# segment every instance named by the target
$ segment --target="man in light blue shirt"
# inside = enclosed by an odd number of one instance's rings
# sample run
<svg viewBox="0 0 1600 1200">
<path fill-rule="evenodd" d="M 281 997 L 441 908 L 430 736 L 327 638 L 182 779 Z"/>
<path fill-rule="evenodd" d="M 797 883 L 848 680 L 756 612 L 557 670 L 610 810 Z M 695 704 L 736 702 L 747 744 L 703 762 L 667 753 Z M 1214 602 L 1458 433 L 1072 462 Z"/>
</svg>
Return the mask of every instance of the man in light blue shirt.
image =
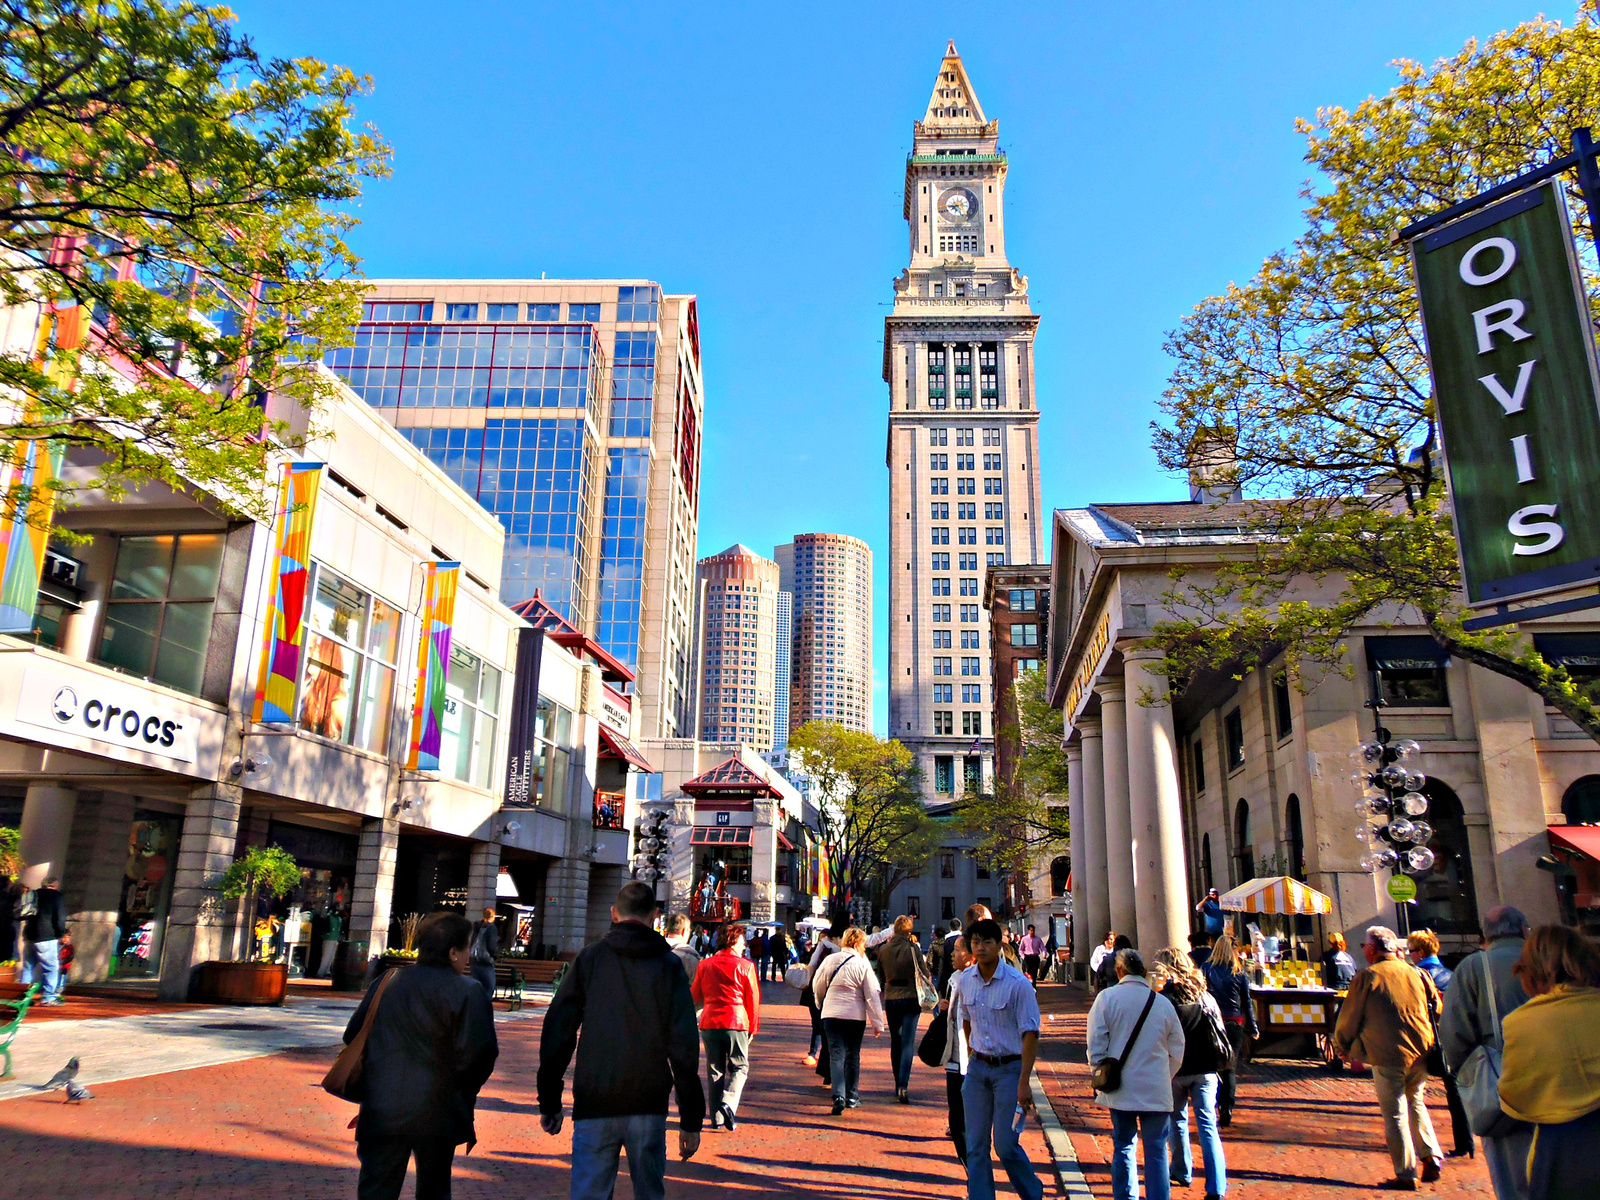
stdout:
<svg viewBox="0 0 1600 1200">
<path fill-rule="evenodd" d="M 1019 1195 L 1028 1200 L 1042 1200 L 1044 1189 L 1020 1143 L 1013 1123 L 1017 1108 L 1033 1110 L 1031 1083 L 1040 1025 L 1039 1009 L 1033 985 L 1022 972 L 1001 959 L 1003 931 L 991 917 L 970 925 L 966 937 L 975 963 L 953 979 L 952 989 L 958 992 L 969 1051 L 967 1073 L 961 1089 L 967 1127 L 967 1200 L 994 1200 L 995 1188 L 989 1140 Z"/>
</svg>

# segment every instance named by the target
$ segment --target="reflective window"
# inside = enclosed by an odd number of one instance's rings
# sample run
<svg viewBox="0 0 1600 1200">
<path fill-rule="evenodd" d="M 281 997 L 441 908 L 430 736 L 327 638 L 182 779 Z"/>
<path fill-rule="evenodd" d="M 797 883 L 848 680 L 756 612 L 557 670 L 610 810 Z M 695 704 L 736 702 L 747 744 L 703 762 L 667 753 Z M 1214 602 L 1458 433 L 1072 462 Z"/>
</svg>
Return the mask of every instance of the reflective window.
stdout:
<svg viewBox="0 0 1600 1200">
<path fill-rule="evenodd" d="M 487 319 L 491 322 L 517 322 L 519 315 L 520 304 L 515 303 L 490 303 L 486 305 L 487 311 Z"/>
<path fill-rule="evenodd" d="M 568 321 L 597 323 L 600 319 L 600 303 L 574 303 L 568 305 Z"/>
<path fill-rule="evenodd" d="M 660 297 L 660 289 L 654 285 L 618 287 L 617 322 L 656 322 L 658 318 L 658 305 Z"/>
<path fill-rule="evenodd" d="M 450 664 L 447 672 L 445 709 L 441 723 L 440 772 L 484 789 L 490 786 L 494 764 L 502 672 L 460 646 L 452 646 Z"/>
<path fill-rule="evenodd" d="M 529 320 L 540 322 L 554 322 L 560 320 L 560 303 L 537 303 L 529 305 Z"/>
<path fill-rule="evenodd" d="M 300 692 L 300 726 L 302 730 L 377 753 L 386 752 L 392 724 L 401 617 L 398 610 L 320 565 L 316 568 L 316 590 L 309 612 L 304 672 Z"/>
<path fill-rule="evenodd" d="M 447 303 L 446 308 L 446 321 L 456 321 L 469 322 L 478 320 L 480 306 L 476 303 Z"/>
<path fill-rule="evenodd" d="M 221 533 L 126 537 L 121 538 L 97 658 L 100 663 L 194 695 L 201 691 L 224 543 Z"/>
</svg>

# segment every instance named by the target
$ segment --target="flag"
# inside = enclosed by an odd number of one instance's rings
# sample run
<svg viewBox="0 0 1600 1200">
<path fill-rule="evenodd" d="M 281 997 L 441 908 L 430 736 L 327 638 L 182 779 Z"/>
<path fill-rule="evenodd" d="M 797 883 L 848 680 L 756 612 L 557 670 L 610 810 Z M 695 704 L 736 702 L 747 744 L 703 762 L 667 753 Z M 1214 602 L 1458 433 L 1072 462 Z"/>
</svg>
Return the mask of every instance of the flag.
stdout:
<svg viewBox="0 0 1600 1200">
<path fill-rule="evenodd" d="M 446 682 L 451 653 L 454 608 L 459 577 L 460 562 L 429 562 L 424 588 L 418 652 L 417 677 L 407 769 L 439 771 L 442 742 L 442 723 L 446 700 Z"/>
<path fill-rule="evenodd" d="M 263 640 L 252 713 L 253 721 L 269 724 L 292 724 L 303 650 L 310 575 L 310 535 L 324 464 L 319 462 L 286 462 L 274 524 L 276 555 L 271 565 L 272 599 L 265 614 Z"/>
</svg>

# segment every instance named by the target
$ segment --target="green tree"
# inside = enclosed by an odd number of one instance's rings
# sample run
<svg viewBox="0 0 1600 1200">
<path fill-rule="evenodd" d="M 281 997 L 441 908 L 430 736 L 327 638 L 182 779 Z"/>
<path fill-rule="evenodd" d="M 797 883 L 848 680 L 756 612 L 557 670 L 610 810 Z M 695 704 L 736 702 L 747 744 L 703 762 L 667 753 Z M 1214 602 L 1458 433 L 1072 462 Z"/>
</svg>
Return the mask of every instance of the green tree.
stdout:
<svg viewBox="0 0 1600 1200">
<path fill-rule="evenodd" d="M 291 854 L 277 846 L 251 846 L 231 864 L 220 880 L 222 896 L 229 900 L 244 900 L 241 910 L 244 922 L 254 923 L 257 899 L 262 895 L 281 897 L 301 881 L 300 869 Z"/>
<path fill-rule="evenodd" d="M 1201 303 L 1167 343 L 1176 363 L 1153 435 L 1162 465 L 1208 476 L 1214 488 L 1236 484 L 1261 502 L 1247 504 L 1245 519 L 1261 539 L 1212 575 L 1181 580 L 1172 592 L 1181 614 L 1158 630 L 1175 686 L 1204 666 L 1252 667 L 1283 650 L 1297 669 L 1300 661 L 1338 662 L 1346 634 L 1357 625 L 1416 618 L 1455 656 L 1522 683 L 1600 740 L 1600 698 L 1543 659 L 1516 631 L 1466 634 L 1454 535 L 1451 528 L 1419 311 L 1406 248 L 1392 240 L 1396 230 L 1565 151 L 1573 128 L 1593 123 L 1600 110 L 1600 40 L 1592 0 L 1586 0 L 1571 27 L 1541 17 L 1428 66 L 1400 60 L 1396 87 L 1351 109 L 1328 107 L 1300 124 L 1319 182 L 1307 186 L 1306 228 L 1293 246 L 1266 259 L 1257 276 Z M 1593 246 L 1583 204 L 1576 202 L 1582 248 L 1593 272 Z M 1306 581 L 1331 584 L 1333 596 L 1307 596 Z M 1600 317 L 1600 294 L 1590 289 L 1591 308 Z"/>
<path fill-rule="evenodd" d="M 16 828 L 0 826 L 0 879 L 8 880 L 20 874 L 23 866 L 20 854 L 20 831 Z"/>
<path fill-rule="evenodd" d="M 886 906 L 889 893 L 901 882 L 920 874 L 948 831 L 943 823 L 930 817 L 922 801 L 919 770 L 909 750 L 896 739 L 883 740 L 866 731 L 850 729 L 835 721 L 809 721 L 789 737 L 789 752 L 797 764 L 812 780 L 819 816 L 819 833 L 829 856 L 829 876 L 833 882 L 835 906 L 842 905 L 845 889 L 870 896 L 876 908 Z"/>
<path fill-rule="evenodd" d="M 966 793 L 956 825 L 972 843 L 973 853 L 1026 876 L 1037 854 L 1065 849 L 1070 830 L 1064 802 L 1068 796 L 1066 755 L 1063 746 L 1064 714 L 1049 704 L 1043 670 L 1020 672 L 1004 696 L 1014 709 L 1015 720 L 996 735 L 1010 740 L 1010 758 L 1017 764 L 1010 780 L 997 777 L 991 794 Z"/>
<path fill-rule="evenodd" d="M 310 58 L 263 59 L 224 8 L 177 0 L 0 0 L 0 269 L 0 303 L 41 308 L 46 315 L 34 344 L 0 353 L 0 387 L 24 399 L 0 414 L 0 463 L 19 460 L 27 443 L 82 449 L 98 467 L 56 491 L 98 490 L 114 497 L 147 481 L 204 486 L 250 512 L 272 504 L 264 476 L 274 449 L 264 433 L 263 395 L 271 392 L 307 409 L 309 426 L 335 386 L 325 373 L 299 365 L 348 340 L 360 311 L 359 262 L 344 240 L 363 181 L 387 174 L 388 148 L 374 130 L 353 125 L 353 103 L 369 80 Z M 13 488 L 2 502 L 37 524 L 48 520 L 29 489 Z M 285 425 L 275 425 L 278 440 L 296 443 Z"/>
</svg>

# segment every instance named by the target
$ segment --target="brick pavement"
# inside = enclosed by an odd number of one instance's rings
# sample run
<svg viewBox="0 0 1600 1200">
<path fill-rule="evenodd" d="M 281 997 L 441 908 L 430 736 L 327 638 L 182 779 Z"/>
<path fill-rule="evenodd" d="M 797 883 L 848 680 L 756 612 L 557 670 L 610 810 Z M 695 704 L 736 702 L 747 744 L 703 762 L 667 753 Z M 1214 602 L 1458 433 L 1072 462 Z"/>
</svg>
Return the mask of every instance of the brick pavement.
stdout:
<svg viewBox="0 0 1600 1200">
<path fill-rule="evenodd" d="M 1231 1196 L 1276 1200 L 1346 1200 L 1392 1176 L 1382 1125 L 1369 1074 L 1331 1073 L 1319 1063 L 1277 1059 L 1254 1062 L 1241 1072 L 1232 1126 L 1223 1132 Z M 1047 1015 L 1038 1073 L 1056 1112 L 1069 1134 L 1086 1180 L 1096 1197 L 1110 1197 L 1110 1121 L 1106 1111 L 1091 1099 L 1084 1045 L 1089 996 L 1076 986 L 1048 985 L 1041 989 L 1041 1006 Z M 1442 1181 L 1421 1187 L 1420 1193 L 1443 1197 L 1493 1197 L 1481 1156 L 1477 1159 L 1448 1159 Z M 1428 1084 L 1431 1120 L 1448 1151 L 1449 1120 L 1441 1085 Z M 1195 1138 L 1196 1197 L 1202 1190 L 1198 1142 Z"/>
<path fill-rule="evenodd" d="M 9 1193 L 73 1200 L 119 1195 L 157 1195 L 166 1200 L 271 1196 L 276 1200 L 353 1196 L 357 1168 L 348 1123 L 355 1109 L 328 1096 L 316 1086 L 334 1052 L 321 1047 L 96 1087 L 93 1101 L 66 1105 L 59 1094 L 0 1102 L 0 1156 Z M 886 1038 L 868 1038 L 863 1052 L 863 1107 L 835 1120 L 814 1074 L 800 1063 L 810 1029 L 791 989 L 768 984 L 763 1030 L 752 1048 L 753 1072 L 736 1133 L 705 1133 L 701 1151 L 691 1163 L 670 1162 L 669 1195 L 764 1200 L 801 1196 L 835 1200 L 902 1200 L 964 1196 L 963 1178 L 946 1138 L 942 1074 L 916 1065 L 910 1107 L 893 1103 Z M 479 1145 L 469 1158 L 457 1157 L 455 1195 L 462 1197 L 562 1197 L 567 1194 L 570 1121 L 560 1137 L 548 1138 L 538 1128 L 534 1089 L 540 1016 L 497 1024 L 502 1058 L 479 1103 Z M 1049 1158 L 1037 1126 L 1030 1126 L 1024 1145 L 1054 1194 Z M 624 1172 L 617 1195 L 632 1194 Z"/>
</svg>

